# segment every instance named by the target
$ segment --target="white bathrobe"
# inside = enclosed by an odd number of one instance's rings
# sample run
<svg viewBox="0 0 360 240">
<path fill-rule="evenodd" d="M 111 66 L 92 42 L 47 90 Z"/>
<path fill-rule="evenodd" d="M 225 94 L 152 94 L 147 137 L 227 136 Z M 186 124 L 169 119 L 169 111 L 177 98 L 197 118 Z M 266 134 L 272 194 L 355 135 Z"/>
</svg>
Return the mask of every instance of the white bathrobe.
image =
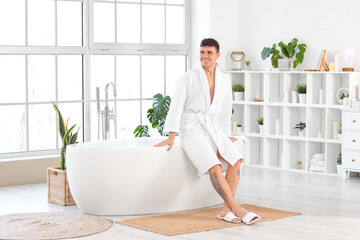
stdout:
<svg viewBox="0 0 360 240">
<path fill-rule="evenodd" d="M 180 133 L 182 147 L 198 171 L 198 176 L 202 175 L 215 165 L 224 163 L 217 158 L 217 150 L 226 161 L 233 165 L 243 157 L 236 147 L 228 137 L 231 132 L 232 100 L 231 82 L 229 76 L 221 72 L 216 65 L 215 76 L 215 87 L 213 100 L 211 104 L 209 85 L 204 69 L 202 67 L 188 72 L 183 75 L 178 79 L 176 89 L 174 93 L 164 127 L 164 133 L 172 132 L 176 132 Z"/>
</svg>

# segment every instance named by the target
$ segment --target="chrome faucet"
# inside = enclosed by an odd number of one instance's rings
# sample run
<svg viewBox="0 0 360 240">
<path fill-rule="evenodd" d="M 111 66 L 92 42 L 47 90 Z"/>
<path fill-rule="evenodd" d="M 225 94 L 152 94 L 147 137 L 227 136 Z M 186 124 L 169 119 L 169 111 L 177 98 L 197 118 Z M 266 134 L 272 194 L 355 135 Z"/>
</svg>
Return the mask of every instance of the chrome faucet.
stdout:
<svg viewBox="0 0 360 240">
<path fill-rule="evenodd" d="M 100 90 L 98 86 L 96 89 L 97 111 L 98 115 L 98 141 L 100 138 L 100 117 L 102 121 L 102 139 L 105 140 L 109 140 L 110 138 L 110 120 L 112 120 L 114 125 L 114 133 L 115 139 L 117 136 L 117 131 L 116 114 L 116 110 L 117 94 L 115 86 L 115 84 L 111 82 L 110 82 L 106 84 L 105 91 L 105 105 L 104 110 L 100 110 Z M 114 102 L 114 109 L 110 110 L 109 108 L 108 99 L 108 90 L 109 86 L 112 86 L 113 90 Z"/>
</svg>

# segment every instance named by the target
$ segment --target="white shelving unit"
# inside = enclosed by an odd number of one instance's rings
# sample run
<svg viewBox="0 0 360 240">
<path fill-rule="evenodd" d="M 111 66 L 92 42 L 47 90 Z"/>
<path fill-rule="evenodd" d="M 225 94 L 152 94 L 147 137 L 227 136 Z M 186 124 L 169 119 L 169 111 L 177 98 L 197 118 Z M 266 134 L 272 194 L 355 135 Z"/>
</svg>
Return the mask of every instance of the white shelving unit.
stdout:
<svg viewBox="0 0 360 240">
<path fill-rule="evenodd" d="M 286 71 L 282 72 L 276 71 L 228 71 L 233 84 L 242 84 L 245 88 L 244 101 L 233 101 L 234 116 L 232 120 L 243 125 L 243 133 L 233 132 L 233 135 L 244 135 L 248 141 L 245 151 L 245 164 L 255 166 L 271 168 L 278 168 L 297 171 L 309 172 L 309 163 L 312 156 L 317 153 L 325 153 L 325 171 L 319 173 L 328 174 L 336 174 L 337 170 L 336 163 L 337 156 L 341 149 L 342 140 L 333 139 L 333 121 L 342 122 L 342 110 L 343 106 L 338 103 L 336 97 L 337 90 L 342 87 L 347 87 L 350 91 L 350 98 L 355 97 L 357 87 L 360 83 L 360 72 L 320 72 Z M 299 83 L 307 83 L 307 104 L 292 103 L 292 93 Z M 299 137 L 298 130 L 293 127 L 300 122 L 306 122 L 305 137 Z M 257 119 L 264 118 L 264 127 L 263 134 L 260 134 Z M 278 118 L 280 123 L 280 134 L 275 135 L 275 122 Z M 319 100 L 320 88 L 324 91 L 323 101 Z M 264 102 L 253 102 L 257 95 Z M 299 167 L 298 161 L 303 162 Z"/>
</svg>

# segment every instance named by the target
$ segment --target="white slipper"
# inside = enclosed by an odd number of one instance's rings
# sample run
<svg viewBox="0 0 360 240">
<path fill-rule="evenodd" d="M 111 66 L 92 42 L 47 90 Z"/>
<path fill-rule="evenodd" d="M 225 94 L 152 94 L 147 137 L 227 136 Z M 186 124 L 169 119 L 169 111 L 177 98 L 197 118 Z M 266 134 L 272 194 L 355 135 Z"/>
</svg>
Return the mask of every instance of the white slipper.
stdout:
<svg viewBox="0 0 360 240">
<path fill-rule="evenodd" d="M 224 217 L 222 217 L 219 215 L 217 215 L 217 217 L 218 219 L 223 220 L 230 223 L 241 223 L 241 219 L 238 217 L 232 212 L 228 212 Z M 234 221 L 233 219 L 238 219 L 238 221 Z"/>
<path fill-rule="evenodd" d="M 252 212 L 248 212 L 242 219 L 242 223 L 243 222 L 248 225 L 252 224 L 261 219 L 261 217 L 256 214 Z M 256 217 L 255 219 L 253 218 Z M 253 219 L 255 220 L 252 220 Z"/>
</svg>

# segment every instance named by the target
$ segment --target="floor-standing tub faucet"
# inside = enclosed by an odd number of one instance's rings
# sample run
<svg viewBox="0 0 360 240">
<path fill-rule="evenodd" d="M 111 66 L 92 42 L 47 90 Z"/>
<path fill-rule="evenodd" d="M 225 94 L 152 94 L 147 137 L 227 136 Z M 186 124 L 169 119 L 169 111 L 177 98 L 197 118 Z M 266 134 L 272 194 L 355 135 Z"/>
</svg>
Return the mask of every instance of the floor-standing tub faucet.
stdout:
<svg viewBox="0 0 360 240">
<path fill-rule="evenodd" d="M 105 105 L 104 110 L 100 110 L 100 90 L 98 86 L 96 89 L 97 111 L 98 115 L 98 140 L 100 140 L 100 119 L 101 117 L 102 125 L 102 140 L 106 140 L 110 139 L 110 120 L 112 120 L 114 125 L 114 133 L 115 139 L 117 136 L 117 124 L 116 117 L 117 113 L 116 109 L 117 95 L 115 84 L 111 82 L 110 82 L 106 84 L 105 89 Z M 114 102 L 114 109 L 110 110 L 109 108 L 108 101 L 108 90 L 109 86 L 112 86 L 113 90 Z"/>
</svg>

